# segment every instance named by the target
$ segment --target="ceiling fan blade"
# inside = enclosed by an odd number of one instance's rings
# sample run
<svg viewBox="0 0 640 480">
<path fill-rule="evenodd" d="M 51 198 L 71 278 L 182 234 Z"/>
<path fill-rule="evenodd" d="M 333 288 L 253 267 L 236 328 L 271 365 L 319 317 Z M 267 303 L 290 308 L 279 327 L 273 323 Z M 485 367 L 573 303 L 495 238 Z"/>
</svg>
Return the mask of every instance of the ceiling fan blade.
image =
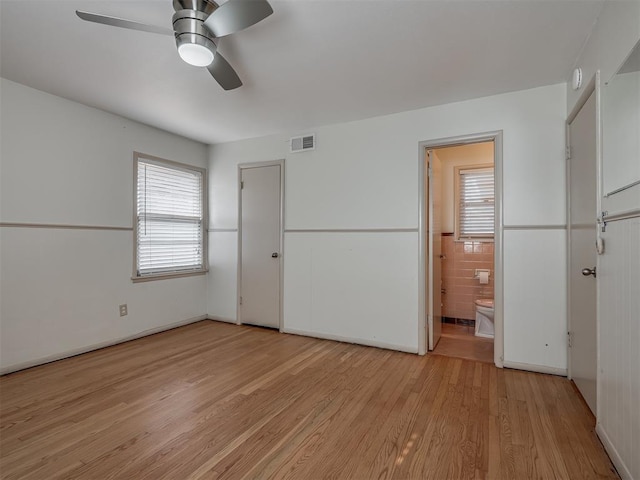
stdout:
<svg viewBox="0 0 640 480">
<path fill-rule="evenodd" d="M 217 37 L 222 37 L 246 28 L 257 23 L 272 14 L 273 10 L 269 3 L 265 0 L 229 0 L 215 10 L 207 19 L 203 24 Z"/>
<path fill-rule="evenodd" d="M 235 71 L 219 52 L 216 52 L 213 62 L 207 67 L 208 70 L 213 77 L 220 85 L 225 90 L 231 90 L 242 86 L 242 82 Z"/>
<path fill-rule="evenodd" d="M 77 16 L 83 20 L 96 23 L 123 28 L 159 34 L 169 35 L 173 36 L 175 32 L 171 29 L 153 25 L 149 25 L 137 22 L 110 16 L 92 13 L 76 10 Z"/>
</svg>

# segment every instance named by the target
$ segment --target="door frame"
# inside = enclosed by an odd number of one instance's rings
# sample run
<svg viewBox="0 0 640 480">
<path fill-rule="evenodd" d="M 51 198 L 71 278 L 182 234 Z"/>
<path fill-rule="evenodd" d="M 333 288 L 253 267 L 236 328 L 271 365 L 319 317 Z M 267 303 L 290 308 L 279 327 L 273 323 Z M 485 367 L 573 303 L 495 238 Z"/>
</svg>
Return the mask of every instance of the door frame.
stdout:
<svg viewBox="0 0 640 480">
<path fill-rule="evenodd" d="M 280 332 L 283 332 L 283 301 L 284 279 L 284 232 L 285 170 L 285 159 L 280 160 L 253 162 L 238 164 L 237 169 L 238 214 L 237 259 L 237 278 L 236 313 L 236 325 L 242 325 L 240 297 L 242 296 L 242 221 L 242 171 L 248 169 L 275 166 L 280 166 L 280 189 L 279 240 L 279 256 L 278 260 L 279 264 L 279 315 L 278 328 Z"/>
<path fill-rule="evenodd" d="M 571 141 L 570 126 L 591 96 L 595 94 L 596 124 L 596 209 L 594 220 L 597 224 L 596 229 L 597 238 L 600 238 L 600 225 L 602 221 L 602 195 L 603 191 L 602 178 L 602 145 L 601 114 L 601 80 L 599 69 L 585 87 L 582 94 L 567 118 L 565 124 L 566 160 L 566 213 L 567 233 L 566 237 L 567 261 L 566 269 L 567 327 L 567 336 L 569 337 L 572 331 L 570 294 L 571 290 L 570 264 L 571 254 L 571 209 L 571 193 L 570 188 L 571 174 L 569 158 Z M 596 412 L 593 412 L 597 421 L 600 417 L 601 382 L 599 381 L 600 359 L 600 321 L 598 313 L 598 306 L 600 291 L 598 278 L 596 277 L 596 405 Z M 567 378 L 572 381 L 572 373 L 571 348 L 567 340 Z M 596 271 L 600 270 L 600 255 L 596 255 Z"/>
<path fill-rule="evenodd" d="M 435 236 L 431 231 L 431 227 L 436 224 L 431 217 L 431 213 L 436 212 L 436 208 L 432 206 L 433 195 L 431 190 L 436 184 L 428 174 L 425 179 L 425 226 L 428 233 L 425 239 L 425 251 L 426 255 L 425 272 L 425 285 L 427 292 L 425 292 L 425 320 L 427 329 L 426 346 L 427 351 L 435 349 L 438 343 L 435 339 L 435 307 L 433 306 L 436 288 L 434 288 L 431 282 L 435 276 L 435 267 L 433 259 L 434 257 L 432 249 L 435 243 Z M 426 148 L 425 151 L 425 167 L 427 172 L 434 172 L 433 163 L 435 152 L 433 149 Z M 437 298 L 442 304 L 442 285 L 440 294 Z M 442 259 L 442 241 L 440 238 L 440 256 Z M 440 324 L 440 331 L 438 337 L 438 341 L 441 339 L 442 327 Z M 442 324 L 442 308 L 440 308 L 440 323 Z M 442 170 L 442 162 L 439 158 L 440 170 Z M 442 264 L 440 270 L 440 279 L 442 279 Z M 440 182 L 442 183 L 442 175 L 440 175 Z M 442 184 L 438 187 L 442 190 Z M 440 211 L 440 217 L 442 217 L 442 212 Z M 442 224 L 439 229 L 442 230 Z M 433 348 L 430 347 L 433 342 Z"/>
<path fill-rule="evenodd" d="M 494 147 L 495 205 L 494 266 L 494 325 L 495 329 L 494 344 L 494 362 L 497 368 L 503 368 L 504 353 L 503 316 L 503 221 L 503 130 L 497 130 L 488 132 L 435 139 L 419 142 L 418 154 L 419 182 L 419 271 L 418 286 L 419 290 L 418 313 L 418 353 L 422 355 L 426 354 L 426 276 L 426 209 L 426 150 L 493 141 Z"/>
</svg>

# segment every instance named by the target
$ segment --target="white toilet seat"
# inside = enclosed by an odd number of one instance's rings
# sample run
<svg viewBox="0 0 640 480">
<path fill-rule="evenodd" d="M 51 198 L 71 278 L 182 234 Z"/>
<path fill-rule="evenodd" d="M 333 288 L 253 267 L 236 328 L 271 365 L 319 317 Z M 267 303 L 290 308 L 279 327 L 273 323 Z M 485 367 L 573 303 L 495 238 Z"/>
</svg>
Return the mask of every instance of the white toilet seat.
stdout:
<svg viewBox="0 0 640 480">
<path fill-rule="evenodd" d="M 490 338 L 494 337 L 494 299 L 479 299 L 475 301 L 476 307 L 475 335 L 481 337 Z"/>
</svg>

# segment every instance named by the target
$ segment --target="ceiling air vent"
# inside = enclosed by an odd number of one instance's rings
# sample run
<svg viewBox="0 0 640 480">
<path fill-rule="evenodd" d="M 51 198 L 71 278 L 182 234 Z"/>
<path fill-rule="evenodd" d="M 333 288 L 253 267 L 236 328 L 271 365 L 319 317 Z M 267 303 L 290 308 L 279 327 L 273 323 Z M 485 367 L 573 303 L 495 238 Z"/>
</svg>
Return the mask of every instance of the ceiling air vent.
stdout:
<svg viewBox="0 0 640 480">
<path fill-rule="evenodd" d="M 290 138 L 290 152 L 295 153 L 304 151 L 315 150 L 315 134 L 308 135 Z"/>
</svg>

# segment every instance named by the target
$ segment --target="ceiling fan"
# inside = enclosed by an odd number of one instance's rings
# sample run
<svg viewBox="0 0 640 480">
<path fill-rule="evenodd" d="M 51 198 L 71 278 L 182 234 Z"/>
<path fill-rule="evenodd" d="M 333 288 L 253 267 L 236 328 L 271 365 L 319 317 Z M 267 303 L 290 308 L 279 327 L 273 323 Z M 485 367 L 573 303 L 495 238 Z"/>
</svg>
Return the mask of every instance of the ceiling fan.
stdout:
<svg viewBox="0 0 640 480">
<path fill-rule="evenodd" d="M 234 69 L 217 51 L 217 39 L 244 29 L 259 22 L 274 12 L 267 0 L 229 0 L 220 6 L 212 0 L 172 0 L 175 12 L 172 19 L 173 29 L 152 25 L 105 15 L 76 10 L 76 14 L 83 20 L 113 26 L 153 33 L 175 36 L 178 52 L 184 61 L 192 65 L 206 68 L 223 89 L 230 90 L 240 87 L 242 83 Z"/>
</svg>

